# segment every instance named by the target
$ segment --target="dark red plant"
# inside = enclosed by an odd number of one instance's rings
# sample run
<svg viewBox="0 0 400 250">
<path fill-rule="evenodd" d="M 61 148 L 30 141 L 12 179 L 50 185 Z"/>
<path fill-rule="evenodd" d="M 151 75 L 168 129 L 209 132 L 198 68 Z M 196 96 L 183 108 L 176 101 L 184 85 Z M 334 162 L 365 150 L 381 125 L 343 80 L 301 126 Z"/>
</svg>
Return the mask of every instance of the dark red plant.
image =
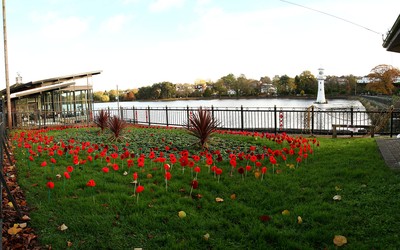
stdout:
<svg viewBox="0 0 400 250">
<path fill-rule="evenodd" d="M 117 116 L 114 116 L 110 118 L 107 123 L 108 127 L 108 129 L 112 132 L 114 141 L 115 140 L 119 140 L 123 137 L 121 136 L 124 129 L 125 127 L 126 129 L 127 124 L 124 120 Z"/>
<path fill-rule="evenodd" d="M 102 109 L 96 117 L 95 115 L 94 122 L 101 130 L 101 132 L 104 132 L 104 129 L 107 128 L 108 124 L 109 117 L 107 112 Z"/>
<path fill-rule="evenodd" d="M 199 145 L 203 148 L 208 148 L 208 143 L 211 138 L 213 134 L 217 129 L 220 124 L 218 121 L 213 118 L 211 112 L 208 110 L 204 109 L 203 110 L 201 106 L 189 119 L 188 126 L 189 135 L 190 134 L 197 138 L 198 140 Z"/>
</svg>

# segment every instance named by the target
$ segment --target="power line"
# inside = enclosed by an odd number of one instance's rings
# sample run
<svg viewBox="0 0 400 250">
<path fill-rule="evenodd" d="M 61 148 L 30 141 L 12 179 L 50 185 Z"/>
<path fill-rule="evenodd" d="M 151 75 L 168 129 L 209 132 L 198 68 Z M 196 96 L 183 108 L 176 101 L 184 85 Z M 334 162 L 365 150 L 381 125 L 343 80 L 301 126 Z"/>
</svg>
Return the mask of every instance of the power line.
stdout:
<svg viewBox="0 0 400 250">
<path fill-rule="evenodd" d="M 375 31 L 369 28 L 351 21 L 348 20 L 337 16 L 326 12 L 311 8 L 306 6 L 291 2 L 284 0 L 279 0 L 281 1 L 290 4 L 294 5 L 311 10 L 317 12 L 321 13 L 322 14 L 327 15 L 329 16 L 343 21 L 354 25 L 360 27 L 377 34 L 380 35 L 384 36 L 384 34 L 380 32 Z"/>
</svg>

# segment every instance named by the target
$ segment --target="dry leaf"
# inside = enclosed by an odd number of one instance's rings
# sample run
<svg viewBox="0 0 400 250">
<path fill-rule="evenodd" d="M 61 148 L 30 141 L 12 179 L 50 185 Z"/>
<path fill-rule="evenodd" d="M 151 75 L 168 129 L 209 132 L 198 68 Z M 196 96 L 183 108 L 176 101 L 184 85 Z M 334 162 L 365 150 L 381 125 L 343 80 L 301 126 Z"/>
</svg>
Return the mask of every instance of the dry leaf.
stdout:
<svg viewBox="0 0 400 250">
<path fill-rule="evenodd" d="M 339 186 L 335 186 L 335 190 L 337 191 L 341 191 L 342 190 Z"/>
<path fill-rule="evenodd" d="M 123 174 L 124 176 L 128 175 L 128 172 L 126 171 L 125 170 Z"/>
<path fill-rule="evenodd" d="M 14 235 L 15 235 L 21 231 L 23 230 L 20 228 L 18 228 L 19 224 L 14 224 L 13 227 L 9 228 L 7 232 L 9 233 L 7 234 Z"/>
<path fill-rule="evenodd" d="M 236 198 L 236 194 L 231 194 L 230 198 L 233 200 L 237 199 Z"/>
<path fill-rule="evenodd" d="M 302 224 L 303 221 L 300 215 L 299 217 L 298 215 L 297 220 L 298 224 Z"/>
<path fill-rule="evenodd" d="M 62 225 L 58 227 L 59 230 L 64 231 L 68 229 L 68 227 L 64 224 L 62 224 Z"/>
<path fill-rule="evenodd" d="M 340 247 L 341 246 L 345 245 L 347 242 L 347 238 L 344 236 L 340 235 L 336 235 L 333 240 L 333 242 L 335 245 Z"/>
<path fill-rule="evenodd" d="M 73 242 L 67 241 L 67 247 L 72 247 L 73 244 L 71 243 Z"/>
<path fill-rule="evenodd" d="M 221 198 L 217 197 L 215 200 L 217 201 L 215 202 L 221 202 L 225 201 Z"/>
<path fill-rule="evenodd" d="M 333 198 L 334 201 L 339 201 L 343 198 L 339 195 L 335 195 Z"/>
<path fill-rule="evenodd" d="M 12 208 L 14 207 L 12 202 L 8 202 L 7 205 Z"/>
<path fill-rule="evenodd" d="M 26 228 L 27 227 L 27 223 L 20 223 L 19 226 L 21 228 Z"/>
<path fill-rule="evenodd" d="M 282 211 L 282 215 L 290 215 L 290 211 L 286 209 L 287 210 L 284 210 Z"/>
<path fill-rule="evenodd" d="M 203 234 L 203 239 L 207 241 L 209 240 L 210 236 L 209 232 L 208 234 L 207 232 L 204 236 Z"/>
<path fill-rule="evenodd" d="M 261 172 L 258 171 L 254 172 L 254 175 L 256 179 L 259 179 L 261 174 L 259 173 Z"/>
<path fill-rule="evenodd" d="M 31 219 L 29 216 L 25 215 L 22 217 L 22 220 L 27 221 Z"/>
</svg>

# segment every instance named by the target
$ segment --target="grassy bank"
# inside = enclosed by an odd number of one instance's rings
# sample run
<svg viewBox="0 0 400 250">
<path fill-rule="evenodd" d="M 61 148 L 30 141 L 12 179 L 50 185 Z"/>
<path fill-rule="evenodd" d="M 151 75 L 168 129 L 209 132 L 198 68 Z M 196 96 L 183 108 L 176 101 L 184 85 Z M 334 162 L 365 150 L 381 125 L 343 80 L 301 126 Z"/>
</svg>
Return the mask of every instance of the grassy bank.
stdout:
<svg viewBox="0 0 400 250">
<path fill-rule="evenodd" d="M 394 249 L 400 247 L 398 230 L 400 226 L 400 175 L 389 170 L 379 154 L 375 140 L 370 138 L 355 139 L 305 138 L 283 136 L 244 134 L 217 134 L 208 155 L 195 148 L 193 139 L 181 130 L 130 128 L 122 142 L 110 142 L 108 134 L 98 134 L 98 129 L 75 129 L 22 133 L 14 135 L 15 152 L 20 184 L 25 191 L 28 203 L 32 208 L 30 225 L 38 232 L 41 245 L 64 250 L 68 245 L 73 249 L 132 249 L 136 247 L 147 249 L 171 248 L 179 249 L 336 249 L 333 239 L 337 234 L 347 237 L 346 249 Z M 182 168 L 181 160 L 186 154 L 189 164 Z M 144 191 L 137 193 L 135 188 L 139 185 L 144 187 Z M 237 167 L 232 167 L 233 154 L 236 159 Z M 170 157 L 171 153 L 178 159 L 174 164 Z M 144 159 L 144 167 L 139 166 L 141 155 Z M 52 189 L 46 186 L 50 181 L 55 185 Z M 197 181 L 198 187 L 194 188 L 193 180 Z M 89 180 L 95 180 L 95 185 L 90 185 Z M 206 164 L 211 157 L 212 165 Z M 166 179 L 167 171 L 171 176 Z M 65 178 L 64 172 L 71 178 Z"/>
</svg>

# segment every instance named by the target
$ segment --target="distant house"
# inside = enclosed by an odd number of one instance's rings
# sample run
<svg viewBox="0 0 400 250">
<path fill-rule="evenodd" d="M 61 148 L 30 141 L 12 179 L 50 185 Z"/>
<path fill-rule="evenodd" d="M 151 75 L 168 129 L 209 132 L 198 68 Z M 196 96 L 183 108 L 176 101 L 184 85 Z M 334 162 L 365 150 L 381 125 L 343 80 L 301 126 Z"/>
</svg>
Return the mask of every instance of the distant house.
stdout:
<svg viewBox="0 0 400 250">
<path fill-rule="evenodd" d="M 260 92 L 263 94 L 272 95 L 276 95 L 277 93 L 277 88 L 272 84 L 262 83 L 264 84 L 261 84 L 260 88 Z"/>
<path fill-rule="evenodd" d="M 399 15 L 392 27 L 390 31 L 387 34 L 386 38 L 384 39 L 383 46 L 388 51 L 400 53 L 400 15 Z"/>
<path fill-rule="evenodd" d="M 357 80 L 356 80 L 358 84 L 366 84 L 370 82 L 370 78 L 368 76 L 364 76 L 362 77 L 358 77 Z"/>
<path fill-rule="evenodd" d="M 13 127 L 42 125 L 44 126 L 52 124 L 64 124 L 72 122 L 79 122 L 90 121 L 93 108 L 93 88 L 92 84 L 89 80 L 92 76 L 100 74 L 103 71 L 92 71 L 83 73 L 56 77 L 40 80 L 24 83 L 22 83 L 19 75 L 17 78 L 17 83 L 10 87 L 10 93 L 12 116 L 12 120 Z M 6 95 L 6 88 L 0 92 L 1 97 Z"/>
</svg>

